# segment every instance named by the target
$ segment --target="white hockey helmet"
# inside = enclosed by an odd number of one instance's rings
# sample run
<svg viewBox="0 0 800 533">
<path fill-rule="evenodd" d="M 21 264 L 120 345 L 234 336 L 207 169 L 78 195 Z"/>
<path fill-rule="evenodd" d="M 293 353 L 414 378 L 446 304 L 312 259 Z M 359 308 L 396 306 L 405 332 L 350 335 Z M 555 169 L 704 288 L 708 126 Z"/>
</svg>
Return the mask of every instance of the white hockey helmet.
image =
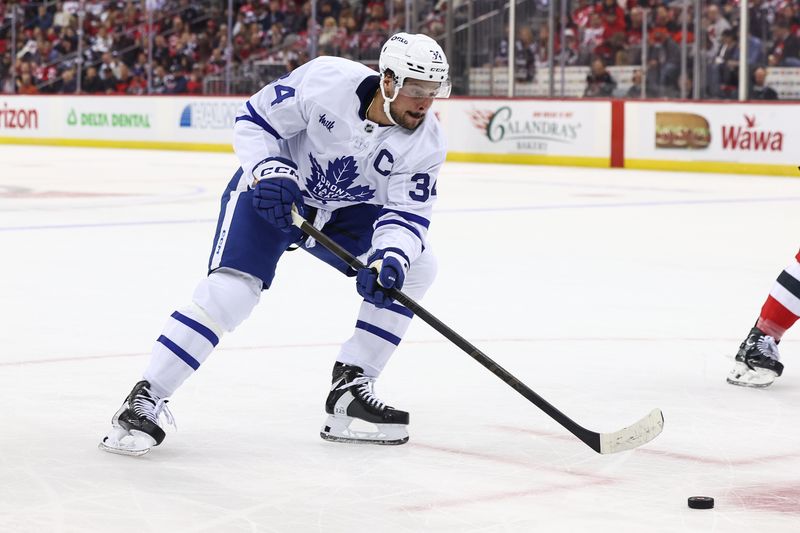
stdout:
<svg viewBox="0 0 800 533">
<path fill-rule="evenodd" d="M 391 70 L 395 78 L 395 94 L 390 98 L 384 94 L 389 101 L 393 101 L 402 87 L 407 78 L 428 82 L 432 82 L 430 91 L 418 91 L 409 95 L 415 97 L 424 97 L 447 98 L 450 94 L 449 66 L 444 52 L 439 44 L 433 39 L 423 34 L 412 34 L 401 32 L 390 37 L 383 46 L 379 60 L 379 69 L 382 75 L 387 70 Z"/>
</svg>

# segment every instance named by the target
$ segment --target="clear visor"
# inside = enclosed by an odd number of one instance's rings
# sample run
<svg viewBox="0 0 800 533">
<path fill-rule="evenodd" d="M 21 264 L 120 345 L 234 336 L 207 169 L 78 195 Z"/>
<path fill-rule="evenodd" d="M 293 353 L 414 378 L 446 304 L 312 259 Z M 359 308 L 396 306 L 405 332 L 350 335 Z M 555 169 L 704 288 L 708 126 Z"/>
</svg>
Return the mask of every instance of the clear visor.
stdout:
<svg viewBox="0 0 800 533">
<path fill-rule="evenodd" d="M 406 80 L 400 87 L 398 93 L 405 97 L 417 99 L 438 98 L 448 98 L 451 91 L 451 84 L 449 78 L 443 82 L 433 82 L 410 79 Z"/>
</svg>

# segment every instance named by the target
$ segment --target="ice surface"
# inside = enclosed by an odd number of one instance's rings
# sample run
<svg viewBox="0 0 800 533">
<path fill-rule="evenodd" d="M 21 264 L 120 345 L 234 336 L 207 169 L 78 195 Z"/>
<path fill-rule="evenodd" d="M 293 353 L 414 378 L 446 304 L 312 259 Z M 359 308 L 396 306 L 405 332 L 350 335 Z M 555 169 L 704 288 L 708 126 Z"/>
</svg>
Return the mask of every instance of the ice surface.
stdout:
<svg viewBox="0 0 800 533">
<path fill-rule="evenodd" d="M 399 447 L 350 446 L 325 442 L 318 437 L 331 368 L 339 344 L 351 334 L 359 301 L 352 281 L 300 251 L 286 255 L 272 288 L 242 328 L 225 337 L 203 368 L 180 389 L 170 404 L 180 429 L 146 457 L 130 458 L 103 453 L 96 448 L 110 418 L 147 363 L 149 349 L 170 312 L 187 303 L 196 282 L 204 275 L 221 193 L 237 164 L 233 154 L 215 154 L 2 146 L 0 156 L 0 532 L 270 531 L 553 532 L 798 531 L 800 520 L 800 334 L 790 329 L 781 345 L 786 374 L 767 390 L 740 389 L 724 383 L 738 344 L 750 328 L 772 283 L 800 247 L 800 179 L 552 167 L 446 164 L 438 184 L 439 200 L 430 233 L 439 259 L 439 277 L 423 304 L 434 314 L 579 423 L 595 431 L 616 431 L 659 406 L 666 419 L 664 433 L 642 449 L 601 457 L 422 322 L 415 322 L 376 388 L 380 398 L 411 412 L 410 443 Z M 714 511 L 689 510 L 685 500 L 695 494 L 715 497 Z"/>
</svg>

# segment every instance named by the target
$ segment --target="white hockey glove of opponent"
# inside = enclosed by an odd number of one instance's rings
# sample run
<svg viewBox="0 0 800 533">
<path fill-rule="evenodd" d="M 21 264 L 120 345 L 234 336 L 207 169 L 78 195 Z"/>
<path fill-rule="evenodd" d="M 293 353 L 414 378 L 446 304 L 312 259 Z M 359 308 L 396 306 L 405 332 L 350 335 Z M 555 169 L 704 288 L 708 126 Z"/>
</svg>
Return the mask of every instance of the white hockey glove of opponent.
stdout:
<svg viewBox="0 0 800 533">
<path fill-rule="evenodd" d="M 296 164 L 287 158 L 279 157 L 269 157 L 258 163 L 253 169 L 252 173 L 255 180 L 253 199 L 253 205 L 257 213 L 280 230 L 287 232 L 293 227 L 291 213 L 292 205 L 296 206 L 299 213 L 305 217 L 305 209 L 303 197 L 298 183 L 300 179 Z"/>
<path fill-rule="evenodd" d="M 357 291 L 364 299 L 379 308 L 389 307 L 394 301 L 389 294 L 391 288 L 401 289 L 404 283 L 405 277 L 409 267 L 409 262 L 402 250 L 395 248 L 386 248 L 388 249 L 377 250 L 370 255 L 366 262 L 367 266 L 359 270 L 356 277 Z"/>
</svg>

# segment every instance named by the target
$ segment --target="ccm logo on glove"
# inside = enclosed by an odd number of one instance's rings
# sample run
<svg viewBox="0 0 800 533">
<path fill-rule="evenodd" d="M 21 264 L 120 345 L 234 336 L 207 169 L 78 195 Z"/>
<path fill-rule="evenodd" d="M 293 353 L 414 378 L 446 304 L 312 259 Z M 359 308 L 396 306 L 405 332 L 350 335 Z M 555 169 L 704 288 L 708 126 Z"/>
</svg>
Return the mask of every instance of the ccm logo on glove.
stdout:
<svg viewBox="0 0 800 533">
<path fill-rule="evenodd" d="M 253 205 L 257 213 L 280 230 L 287 232 L 293 227 L 291 213 L 292 205 L 296 206 L 300 214 L 304 217 L 304 200 L 298 184 L 299 176 L 295 163 L 288 159 L 280 157 L 269 157 L 258 163 L 253 169 L 252 175 L 256 180 L 253 197 Z"/>
<path fill-rule="evenodd" d="M 297 171 L 297 165 L 292 161 L 286 158 L 280 157 L 268 157 L 255 165 L 252 172 L 253 177 L 257 180 L 265 179 L 273 177 L 279 177 L 292 178 L 299 181 L 299 175 Z"/>
</svg>

